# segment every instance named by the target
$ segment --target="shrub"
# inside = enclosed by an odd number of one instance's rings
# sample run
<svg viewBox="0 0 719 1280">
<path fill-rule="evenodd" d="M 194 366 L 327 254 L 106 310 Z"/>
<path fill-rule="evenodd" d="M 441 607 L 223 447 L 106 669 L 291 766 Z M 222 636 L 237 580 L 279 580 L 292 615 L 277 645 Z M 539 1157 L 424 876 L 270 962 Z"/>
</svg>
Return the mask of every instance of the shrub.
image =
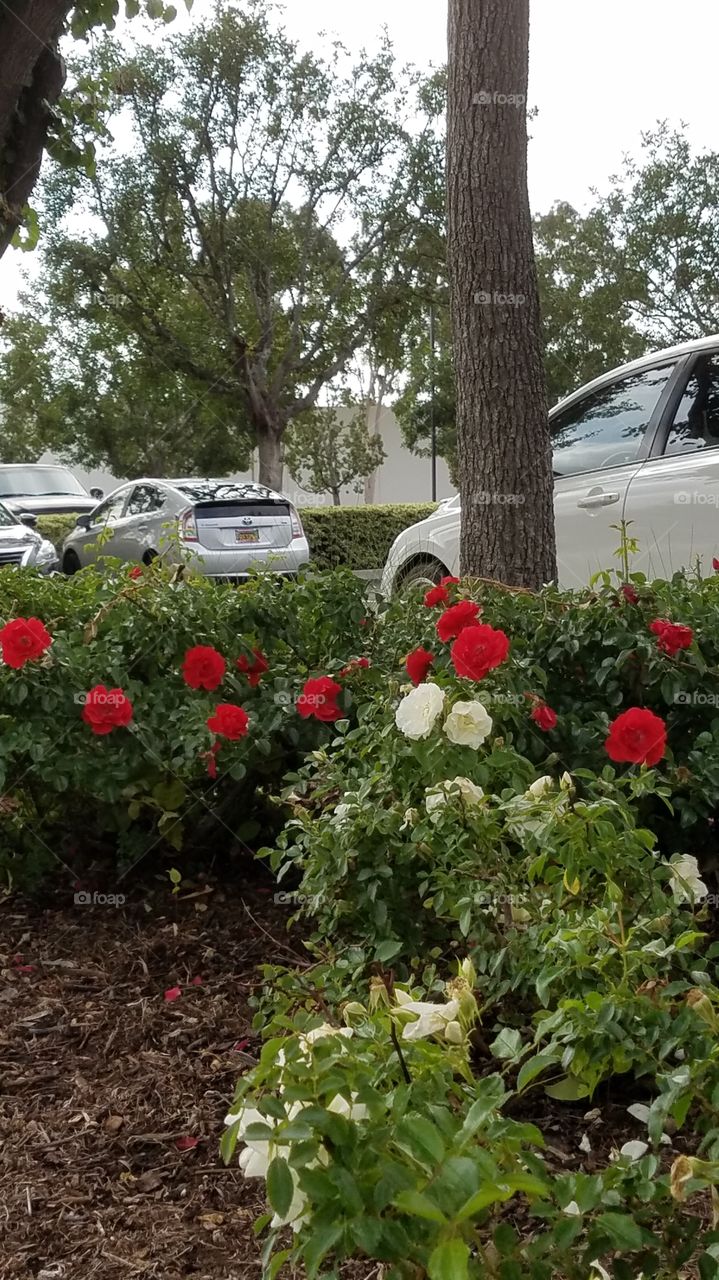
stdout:
<svg viewBox="0 0 719 1280">
<path fill-rule="evenodd" d="M 428 517 L 436 508 L 436 503 L 368 505 L 349 507 L 303 508 L 301 516 L 309 544 L 313 567 L 324 570 L 345 566 L 354 570 L 369 570 L 381 568 L 395 539 L 405 528 Z"/>
<path fill-rule="evenodd" d="M 37 529 L 41 534 L 55 545 L 56 549 L 60 552 L 64 541 L 76 525 L 76 516 L 65 514 L 40 515 L 37 520 Z"/>
<path fill-rule="evenodd" d="M 7 665 L 13 641 L 13 626 L 0 632 L 5 662 L 0 668 L 0 775 L 3 839 L 0 864 L 14 879 L 39 873 L 57 858 L 73 867 L 82 856 L 106 853 L 127 864 L 158 843 L 208 849 L 221 836 L 225 850 L 243 850 L 255 834 L 257 801 L 280 779 L 288 764 L 322 742 L 328 731 L 315 716 L 298 715 L 297 700 L 308 677 L 333 673 L 363 650 L 365 608 L 361 584 L 349 573 L 294 582 L 258 576 L 236 590 L 199 579 L 183 584 L 156 565 L 131 578 L 126 570 L 44 579 L 27 570 L 0 572 L 0 624 L 37 617 L 47 629 L 52 644 L 17 668 Z M 190 688 L 181 673 L 186 652 L 199 644 L 218 650 L 226 662 L 226 674 L 215 686 Z M 214 735 L 207 720 L 221 703 L 241 705 L 250 717 L 248 734 L 236 740 Z M 265 654 L 269 670 L 257 682 L 234 665 L 238 657 L 252 667 L 256 648 Z M 344 711 L 351 707 L 355 676 L 338 679 Z M 92 731 L 100 713 L 119 717 L 106 734 Z M 129 725 L 121 722 L 126 709 L 117 691 L 128 697 L 134 711 Z M 106 689 L 88 704 L 88 692 L 100 685 Z"/>
</svg>

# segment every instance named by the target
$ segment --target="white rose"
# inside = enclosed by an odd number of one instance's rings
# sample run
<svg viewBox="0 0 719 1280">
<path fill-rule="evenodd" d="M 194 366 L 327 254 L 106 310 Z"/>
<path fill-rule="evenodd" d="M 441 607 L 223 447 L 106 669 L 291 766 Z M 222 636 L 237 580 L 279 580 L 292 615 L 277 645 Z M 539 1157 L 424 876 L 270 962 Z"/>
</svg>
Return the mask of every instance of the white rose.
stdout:
<svg viewBox="0 0 719 1280">
<path fill-rule="evenodd" d="M 452 797 L 458 797 L 467 808 L 477 808 L 484 799 L 484 792 L 481 788 L 465 777 L 457 777 L 452 780 L 447 780 L 431 788 L 427 789 L 425 802 L 427 811 L 434 821 L 438 821 L 444 808 Z"/>
<path fill-rule="evenodd" d="M 683 854 L 671 858 L 672 875 L 669 882 L 675 901 L 680 904 L 685 902 L 692 904 L 699 902 L 708 895 L 708 888 L 700 878 L 697 859 L 691 855 Z"/>
<path fill-rule="evenodd" d="M 418 1001 L 413 1000 L 406 991 L 396 988 L 395 993 L 398 1005 L 402 1010 L 416 1015 L 416 1019 L 403 1027 L 403 1039 L 416 1040 L 436 1035 L 456 1043 L 462 1042 L 462 1034 L 458 1022 L 459 1002 L 456 998 L 443 1004 Z"/>
<path fill-rule="evenodd" d="M 478 701 L 461 701 L 454 704 L 444 724 L 444 731 L 449 740 L 456 745 L 467 746 L 475 750 L 485 741 L 492 729 L 493 721 L 483 704 Z"/>
<path fill-rule="evenodd" d="M 424 739 L 429 736 L 444 706 L 445 692 L 434 683 L 423 683 L 405 694 L 396 712 L 395 721 L 398 729 L 407 737 L 414 740 Z"/>
<path fill-rule="evenodd" d="M 551 793 L 554 789 L 554 779 L 549 775 L 544 775 L 533 782 L 529 787 L 525 794 L 538 800 L 543 798 L 547 794 Z"/>
</svg>

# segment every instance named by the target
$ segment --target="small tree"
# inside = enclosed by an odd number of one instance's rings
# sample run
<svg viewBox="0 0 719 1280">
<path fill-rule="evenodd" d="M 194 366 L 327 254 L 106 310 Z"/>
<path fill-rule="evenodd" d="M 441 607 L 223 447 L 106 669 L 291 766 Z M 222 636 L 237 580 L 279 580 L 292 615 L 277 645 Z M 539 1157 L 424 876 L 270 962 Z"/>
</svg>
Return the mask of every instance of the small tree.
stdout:
<svg viewBox="0 0 719 1280">
<path fill-rule="evenodd" d="M 319 409 L 302 422 L 295 423 L 288 433 L 285 446 L 285 463 L 296 482 L 311 493 L 330 493 L 335 507 L 341 504 L 341 490 L 347 486 L 357 493 L 362 491 L 366 478 L 382 463 L 386 455 L 380 436 L 369 431 L 367 413 L 363 410 L 353 413 L 349 407 L 332 409 Z"/>
</svg>

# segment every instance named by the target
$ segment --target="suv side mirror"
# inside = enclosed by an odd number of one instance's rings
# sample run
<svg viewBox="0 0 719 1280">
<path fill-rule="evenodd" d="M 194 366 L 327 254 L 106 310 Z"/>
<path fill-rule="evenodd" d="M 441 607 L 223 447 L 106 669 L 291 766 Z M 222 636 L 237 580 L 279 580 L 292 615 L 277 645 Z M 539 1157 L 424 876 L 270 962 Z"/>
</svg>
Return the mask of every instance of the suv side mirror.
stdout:
<svg viewBox="0 0 719 1280">
<path fill-rule="evenodd" d="M 104 489 L 97 487 L 92 487 L 89 492 L 91 497 L 99 501 L 104 497 Z"/>
<path fill-rule="evenodd" d="M 76 517 L 76 527 L 83 529 L 89 529 L 91 521 L 91 513 L 84 513 L 86 514 L 81 514 Z"/>
<path fill-rule="evenodd" d="M 18 517 L 19 521 L 30 528 L 35 528 L 37 524 L 37 515 L 31 512 L 21 511 Z"/>
</svg>

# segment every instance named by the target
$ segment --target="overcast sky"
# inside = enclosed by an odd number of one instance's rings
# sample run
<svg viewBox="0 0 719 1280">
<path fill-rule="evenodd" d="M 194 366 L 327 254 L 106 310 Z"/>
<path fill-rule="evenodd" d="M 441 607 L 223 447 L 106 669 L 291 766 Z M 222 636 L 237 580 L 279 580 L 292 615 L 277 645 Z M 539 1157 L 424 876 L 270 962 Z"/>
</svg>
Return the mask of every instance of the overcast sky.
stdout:
<svg viewBox="0 0 719 1280">
<path fill-rule="evenodd" d="M 603 188 L 627 151 L 637 152 L 641 133 L 661 118 L 677 126 L 684 122 L 693 144 L 719 150 L 719 118 L 716 111 L 716 64 L 719 47 L 719 0 L 620 0 L 531 0 L 530 103 L 540 112 L 531 125 L 530 164 L 530 194 L 534 211 L 545 211 L 556 199 L 567 199 L 579 207 L 586 207 L 591 187 Z M 379 28 L 386 23 L 400 58 L 424 66 L 443 62 L 446 50 L 446 4 L 439 0 L 363 0 L 355 4 L 332 0 L 285 0 L 286 24 L 292 35 L 309 44 L 320 30 L 336 34 L 352 49 L 374 45 Z M 0 306 L 13 306 L 19 281 L 20 262 L 30 258 L 10 250 L 0 261 Z M 512 92 L 511 84 L 485 87 Z"/>
</svg>

